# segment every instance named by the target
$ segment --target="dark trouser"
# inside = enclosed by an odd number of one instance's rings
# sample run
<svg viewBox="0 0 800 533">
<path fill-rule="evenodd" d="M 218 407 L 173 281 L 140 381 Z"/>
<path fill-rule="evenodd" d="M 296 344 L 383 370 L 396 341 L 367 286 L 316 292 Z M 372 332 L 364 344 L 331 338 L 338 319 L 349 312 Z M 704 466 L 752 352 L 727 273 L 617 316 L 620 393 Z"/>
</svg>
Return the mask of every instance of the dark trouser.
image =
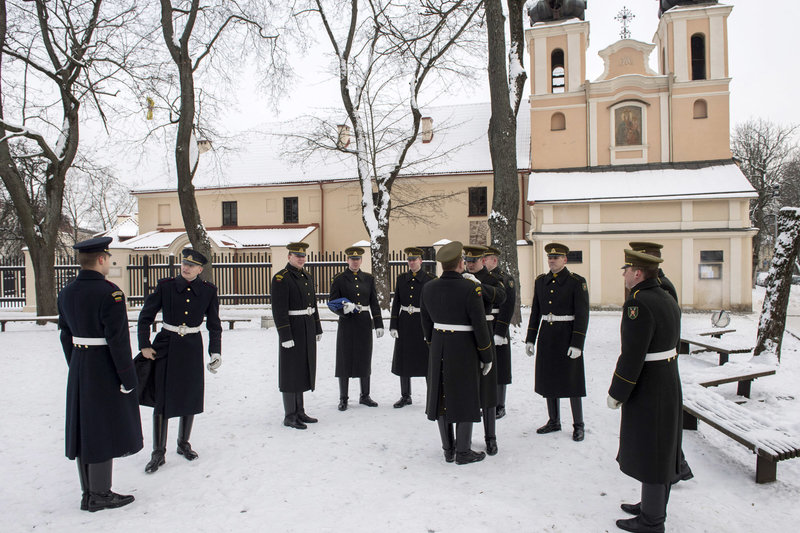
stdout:
<svg viewBox="0 0 800 533">
<path fill-rule="evenodd" d="M 506 406 L 505 405 L 507 384 L 498 384 L 497 391 L 497 408 Z"/>
<path fill-rule="evenodd" d="M 666 509 L 669 497 L 670 489 L 670 484 L 658 484 L 642 483 L 641 498 L 641 513 L 640 518 L 642 523 L 649 527 L 657 528 L 665 523 L 666 516 Z"/>
<path fill-rule="evenodd" d="M 444 451 L 455 451 L 455 439 L 454 435 L 453 424 L 446 423 L 445 418 L 442 416 L 437 419 L 440 435 L 442 442 L 442 447 Z"/>
<path fill-rule="evenodd" d="M 471 442 L 473 422 L 460 422 L 456 424 L 456 453 L 463 453 L 471 451 Z"/>
<path fill-rule="evenodd" d="M 483 420 L 485 439 L 492 439 L 496 438 L 496 410 L 495 406 L 490 408 L 483 408 Z"/>
<path fill-rule="evenodd" d="M 340 377 L 339 380 L 340 398 L 348 398 L 349 394 L 349 377 Z M 370 376 L 360 377 L 361 397 L 369 396 L 370 392 Z"/>
<path fill-rule="evenodd" d="M 401 394 L 402 397 L 411 397 L 411 377 L 404 377 L 400 376 Z"/>
<path fill-rule="evenodd" d="M 582 399 L 581 397 L 571 397 L 570 400 L 573 420 L 573 424 L 583 426 Z M 547 398 L 547 404 L 549 419 L 551 422 L 560 423 L 560 398 Z"/>
<path fill-rule="evenodd" d="M 85 463 L 79 456 L 76 461 L 77 462 L 82 491 L 84 494 L 93 493 L 97 494 L 107 493 L 111 490 L 113 461 L 112 459 L 99 463 Z"/>
</svg>

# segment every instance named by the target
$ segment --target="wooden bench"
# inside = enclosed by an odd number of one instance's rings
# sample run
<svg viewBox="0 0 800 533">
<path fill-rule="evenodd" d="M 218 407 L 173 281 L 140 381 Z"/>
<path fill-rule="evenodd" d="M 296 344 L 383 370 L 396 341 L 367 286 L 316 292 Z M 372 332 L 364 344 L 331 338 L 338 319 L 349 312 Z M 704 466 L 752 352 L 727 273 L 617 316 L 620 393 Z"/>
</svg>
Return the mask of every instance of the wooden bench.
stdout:
<svg viewBox="0 0 800 533">
<path fill-rule="evenodd" d="M 0 332 L 5 332 L 6 324 L 8 322 L 51 322 L 58 323 L 58 316 L 32 316 L 30 317 L 16 317 L 0 318 Z"/>
<path fill-rule="evenodd" d="M 687 384 L 683 389 L 684 430 L 697 430 L 699 419 L 751 450 L 757 455 L 756 470 L 756 483 L 768 483 L 776 480 L 777 462 L 800 456 L 800 439 L 789 434 L 783 429 L 771 427 L 747 409 L 698 384 Z"/>
<path fill-rule="evenodd" d="M 721 328 L 713 328 L 715 329 L 691 332 L 691 334 L 701 336 L 709 336 L 715 338 L 721 338 L 723 334 L 735 332 L 737 329 L 727 328 L 729 329 Z"/>
<path fill-rule="evenodd" d="M 746 353 L 753 350 L 753 346 L 738 346 L 724 341 L 698 335 L 691 334 L 681 335 L 678 353 L 683 354 L 690 354 L 690 345 L 694 345 L 704 349 L 699 351 L 713 351 L 719 353 L 719 365 L 725 364 L 729 359 L 729 355 L 735 353 Z"/>
<path fill-rule="evenodd" d="M 714 369 L 721 372 L 715 372 L 705 373 L 696 383 L 706 388 L 717 386 L 728 383 L 738 383 L 737 394 L 744 397 L 749 398 L 750 396 L 752 382 L 756 379 L 776 374 L 776 369 L 767 365 L 762 365 L 753 363 L 749 363 L 745 365 L 724 365 Z"/>
</svg>

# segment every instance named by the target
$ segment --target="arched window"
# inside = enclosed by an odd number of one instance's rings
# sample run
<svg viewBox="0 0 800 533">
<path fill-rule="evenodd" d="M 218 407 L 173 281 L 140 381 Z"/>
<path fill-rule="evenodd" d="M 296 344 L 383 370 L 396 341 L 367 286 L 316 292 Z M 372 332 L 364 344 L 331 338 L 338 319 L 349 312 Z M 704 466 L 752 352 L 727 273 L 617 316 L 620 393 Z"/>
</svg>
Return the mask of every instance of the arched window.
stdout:
<svg viewBox="0 0 800 533">
<path fill-rule="evenodd" d="M 551 117 L 551 131 L 560 131 L 566 129 L 566 122 L 565 115 L 560 112 L 555 112 Z"/>
<path fill-rule="evenodd" d="M 565 93 L 565 79 L 564 56 L 563 50 L 559 49 L 554 49 L 551 55 L 551 79 L 552 93 Z"/>
<path fill-rule="evenodd" d="M 706 61 L 705 38 L 703 34 L 698 33 L 691 36 L 691 58 L 692 80 L 702 80 L 706 79 Z"/>
<path fill-rule="evenodd" d="M 693 118 L 698 119 L 707 118 L 708 114 L 707 103 L 704 99 L 699 99 L 694 102 L 693 107 Z"/>
</svg>

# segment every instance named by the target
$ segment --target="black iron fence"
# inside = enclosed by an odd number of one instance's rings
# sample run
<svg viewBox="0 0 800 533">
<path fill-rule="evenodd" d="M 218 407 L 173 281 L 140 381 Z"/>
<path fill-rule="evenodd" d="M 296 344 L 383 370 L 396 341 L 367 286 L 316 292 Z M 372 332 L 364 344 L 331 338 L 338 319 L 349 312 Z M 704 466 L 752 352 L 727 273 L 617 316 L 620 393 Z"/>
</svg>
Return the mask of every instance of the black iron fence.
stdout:
<svg viewBox="0 0 800 533">
<path fill-rule="evenodd" d="M 23 307 L 25 302 L 25 266 L 23 257 L 6 259 L 0 267 L 0 272 L 2 275 L 2 295 L 0 295 L 0 308 Z"/>
</svg>

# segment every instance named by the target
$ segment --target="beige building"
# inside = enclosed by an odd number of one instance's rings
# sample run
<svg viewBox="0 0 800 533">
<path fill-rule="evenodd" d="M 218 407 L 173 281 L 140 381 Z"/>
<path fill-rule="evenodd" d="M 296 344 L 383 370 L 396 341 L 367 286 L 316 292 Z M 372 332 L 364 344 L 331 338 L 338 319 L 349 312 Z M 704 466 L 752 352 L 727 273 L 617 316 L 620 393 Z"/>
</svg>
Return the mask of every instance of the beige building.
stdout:
<svg viewBox="0 0 800 533">
<path fill-rule="evenodd" d="M 662 15 L 652 44 L 623 38 L 600 51 L 605 71 L 596 81 L 585 80 L 589 22 L 573 19 L 536 23 L 526 32 L 531 74 L 531 173 L 527 199 L 531 209 L 532 275 L 548 271 L 543 245 L 551 241 L 564 242 L 572 251 L 569 267 L 587 278 L 593 306 L 614 306 L 623 304 L 624 287 L 618 266 L 629 241 L 656 241 L 664 244 L 664 271 L 676 286 L 683 308 L 751 310 L 751 253 L 753 230 L 749 218 L 749 201 L 757 194 L 731 159 L 729 140 L 729 90 L 727 18 L 733 7 L 719 4 L 676 6 Z M 656 57 L 657 72 L 650 67 L 652 53 Z"/>
</svg>

